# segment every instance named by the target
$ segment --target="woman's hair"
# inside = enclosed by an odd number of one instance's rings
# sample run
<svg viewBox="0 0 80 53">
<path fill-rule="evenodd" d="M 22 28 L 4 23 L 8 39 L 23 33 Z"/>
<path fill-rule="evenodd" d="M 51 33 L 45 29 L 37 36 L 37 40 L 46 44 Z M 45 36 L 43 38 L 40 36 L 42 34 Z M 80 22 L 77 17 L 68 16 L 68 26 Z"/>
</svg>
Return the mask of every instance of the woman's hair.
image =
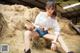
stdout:
<svg viewBox="0 0 80 53">
<path fill-rule="evenodd" d="M 53 15 L 56 16 L 56 5 L 54 1 L 49 1 L 47 2 L 46 3 L 46 8 L 48 9 L 52 7 L 55 11 L 54 11 Z"/>
</svg>

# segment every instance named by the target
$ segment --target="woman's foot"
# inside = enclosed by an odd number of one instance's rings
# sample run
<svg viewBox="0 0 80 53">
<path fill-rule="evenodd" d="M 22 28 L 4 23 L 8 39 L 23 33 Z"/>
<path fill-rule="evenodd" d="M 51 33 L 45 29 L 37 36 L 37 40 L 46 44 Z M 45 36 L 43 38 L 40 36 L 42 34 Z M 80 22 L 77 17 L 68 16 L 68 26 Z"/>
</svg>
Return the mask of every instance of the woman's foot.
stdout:
<svg viewBox="0 0 80 53">
<path fill-rule="evenodd" d="M 31 53 L 31 49 L 28 49 L 28 51 L 24 50 L 24 53 Z"/>
</svg>

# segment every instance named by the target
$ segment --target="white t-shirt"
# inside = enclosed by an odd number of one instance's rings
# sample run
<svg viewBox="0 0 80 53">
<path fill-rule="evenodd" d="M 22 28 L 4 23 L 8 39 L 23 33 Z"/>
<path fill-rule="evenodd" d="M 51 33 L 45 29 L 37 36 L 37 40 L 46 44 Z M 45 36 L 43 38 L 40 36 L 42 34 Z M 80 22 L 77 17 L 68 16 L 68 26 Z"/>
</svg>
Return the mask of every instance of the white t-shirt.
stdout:
<svg viewBox="0 0 80 53">
<path fill-rule="evenodd" d="M 46 29 L 53 28 L 55 35 L 58 35 L 60 32 L 60 28 L 58 23 L 56 19 L 50 18 L 52 17 L 47 16 L 47 13 L 45 12 L 40 12 L 37 16 L 35 21 L 35 25 L 39 25 L 43 24 L 45 27 L 44 28 Z"/>
</svg>

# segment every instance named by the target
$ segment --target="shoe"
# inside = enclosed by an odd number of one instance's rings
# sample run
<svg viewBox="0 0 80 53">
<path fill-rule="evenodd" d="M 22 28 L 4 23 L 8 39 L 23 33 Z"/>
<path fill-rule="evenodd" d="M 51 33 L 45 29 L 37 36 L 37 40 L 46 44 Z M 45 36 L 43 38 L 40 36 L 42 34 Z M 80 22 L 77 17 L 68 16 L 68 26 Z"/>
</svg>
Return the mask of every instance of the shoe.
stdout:
<svg viewBox="0 0 80 53">
<path fill-rule="evenodd" d="M 31 53 L 31 50 L 30 49 L 27 51 L 24 50 L 24 53 Z"/>
<path fill-rule="evenodd" d="M 72 51 L 68 52 L 66 53 L 75 53 Z"/>
</svg>

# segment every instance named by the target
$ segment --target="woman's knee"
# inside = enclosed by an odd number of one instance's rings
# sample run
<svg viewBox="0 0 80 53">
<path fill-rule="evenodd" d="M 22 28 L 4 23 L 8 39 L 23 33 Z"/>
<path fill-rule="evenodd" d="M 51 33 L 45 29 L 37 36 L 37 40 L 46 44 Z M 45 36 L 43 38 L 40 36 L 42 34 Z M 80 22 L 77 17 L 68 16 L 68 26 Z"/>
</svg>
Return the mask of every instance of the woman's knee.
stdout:
<svg viewBox="0 0 80 53">
<path fill-rule="evenodd" d="M 54 40 L 54 35 L 48 34 L 47 33 L 44 37 L 45 39 Z"/>
<path fill-rule="evenodd" d="M 29 30 L 25 31 L 25 33 L 29 34 L 33 33 Z"/>
</svg>

